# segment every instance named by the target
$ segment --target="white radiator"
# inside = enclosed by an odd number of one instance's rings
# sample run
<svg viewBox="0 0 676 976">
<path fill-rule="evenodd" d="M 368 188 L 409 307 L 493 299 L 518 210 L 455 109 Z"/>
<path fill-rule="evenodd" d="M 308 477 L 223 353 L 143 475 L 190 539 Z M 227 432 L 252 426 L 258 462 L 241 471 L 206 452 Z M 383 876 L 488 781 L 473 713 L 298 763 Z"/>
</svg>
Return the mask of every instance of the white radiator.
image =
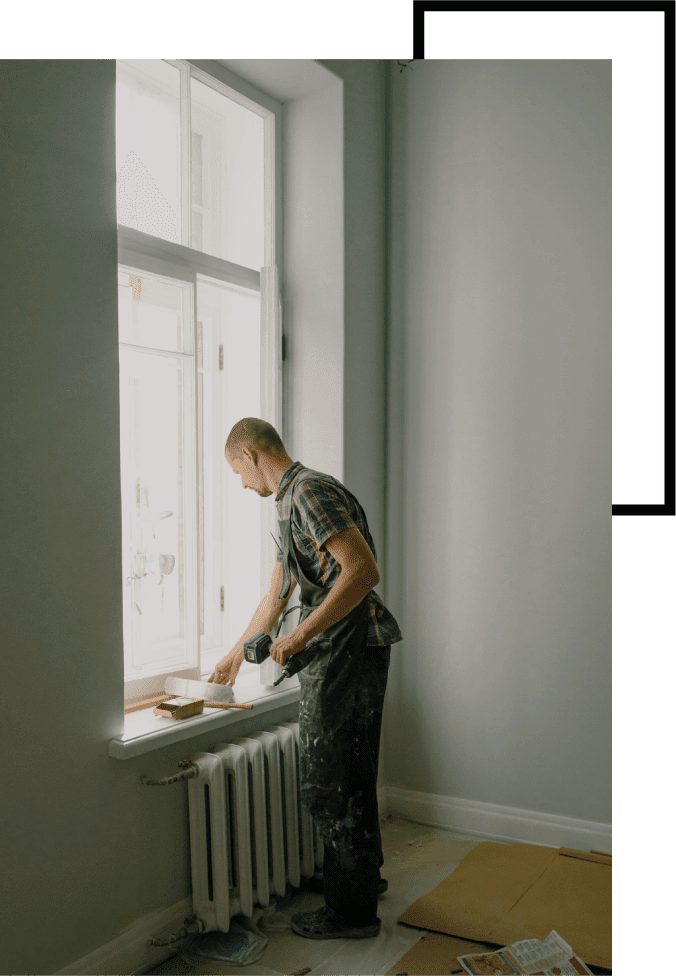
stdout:
<svg viewBox="0 0 676 976">
<path fill-rule="evenodd" d="M 308 811 L 300 807 L 298 753 L 299 725 L 288 722 L 220 744 L 210 752 L 196 753 L 191 762 L 199 776 L 188 780 L 193 910 L 205 925 L 205 931 L 229 931 L 230 918 L 240 913 L 250 917 L 256 904 L 267 907 L 271 894 L 284 895 L 287 883 L 299 888 L 301 876 L 311 876 L 323 860 L 323 846 Z"/>
</svg>

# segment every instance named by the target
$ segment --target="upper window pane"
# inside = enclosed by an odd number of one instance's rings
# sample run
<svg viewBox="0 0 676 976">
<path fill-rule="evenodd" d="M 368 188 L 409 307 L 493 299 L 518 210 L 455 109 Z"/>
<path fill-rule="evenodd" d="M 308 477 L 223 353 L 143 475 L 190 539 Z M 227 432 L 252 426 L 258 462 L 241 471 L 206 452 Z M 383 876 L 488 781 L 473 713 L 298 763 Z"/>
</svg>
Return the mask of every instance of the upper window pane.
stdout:
<svg viewBox="0 0 676 976">
<path fill-rule="evenodd" d="M 119 223 L 169 241 L 180 243 L 180 74 L 177 68 L 161 60 L 117 60 L 116 119 L 117 209 Z"/>
<path fill-rule="evenodd" d="M 197 250 L 258 271 L 264 264 L 264 121 L 262 117 L 193 78 L 191 82 L 191 246 Z"/>
</svg>

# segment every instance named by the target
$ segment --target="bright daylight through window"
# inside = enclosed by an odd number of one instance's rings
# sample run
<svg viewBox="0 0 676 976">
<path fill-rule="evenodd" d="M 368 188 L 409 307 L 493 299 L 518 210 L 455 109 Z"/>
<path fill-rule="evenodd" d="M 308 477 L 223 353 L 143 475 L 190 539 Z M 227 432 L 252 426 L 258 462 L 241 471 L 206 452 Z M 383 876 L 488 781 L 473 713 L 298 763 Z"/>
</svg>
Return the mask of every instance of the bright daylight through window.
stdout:
<svg viewBox="0 0 676 976">
<path fill-rule="evenodd" d="M 231 425 L 244 416 L 261 416 L 281 429 L 280 309 L 274 251 L 275 111 L 242 95 L 214 71 L 213 75 L 185 61 L 121 60 L 117 61 L 116 122 L 120 399 L 125 699 L 137 699 L 161 692 L 166 674 L 200 678 L 238 641 L 268 584 L 275 557 L 266 540 L 271 513 L 226 470 L 222 450 Z"/>
</svg>

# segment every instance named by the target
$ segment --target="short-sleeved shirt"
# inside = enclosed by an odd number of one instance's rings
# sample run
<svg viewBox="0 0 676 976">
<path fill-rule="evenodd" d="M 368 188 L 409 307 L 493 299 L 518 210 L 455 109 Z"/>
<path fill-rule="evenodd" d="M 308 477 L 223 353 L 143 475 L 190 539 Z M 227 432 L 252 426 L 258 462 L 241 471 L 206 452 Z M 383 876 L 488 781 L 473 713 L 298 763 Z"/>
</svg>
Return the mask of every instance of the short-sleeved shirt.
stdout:
<svg viewBox="0 0 676 976">
<path fill-rule="evenodd" d="M 287 490 L 294 479 L 302 473 L 305 477 L 295 487 L 293 493 L 293 516 L 291 530 L 300 568 L 310 582 L 330 589 L 340 575 L 341 567 L 325 547 L 326 542 L 336 535 L 356 526 L 366 541 L 377 561 L 376 549 L 367 524 L 365 513 L 359 504 L 337 479 L 294 462 L 285 472 L 281 479 L 276 497 L 278 519 L 283 522 L 291 517 L 291 491 Z M 368 595 L 370 618 L 367 646 L 385 646 L 403 640 L 396 620 L 383 603 L 379 595 L 372 589 Z M 277 561 L 282 562 L 282 554 L 278 550 Z"/>
</svg>

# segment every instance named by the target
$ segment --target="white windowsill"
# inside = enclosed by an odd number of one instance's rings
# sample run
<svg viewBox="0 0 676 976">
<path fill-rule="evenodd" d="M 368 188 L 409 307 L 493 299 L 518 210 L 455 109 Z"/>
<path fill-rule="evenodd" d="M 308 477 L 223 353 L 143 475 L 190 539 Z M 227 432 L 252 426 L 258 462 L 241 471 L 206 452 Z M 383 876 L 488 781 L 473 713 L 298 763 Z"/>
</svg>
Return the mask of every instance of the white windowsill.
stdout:
<svg viewBox="0 0 676 976">
<path fill-rule="evenodd" d="M 174 720 L 154 715 L 152 708 L 136 711 L 125 716 L 123 733 L 109 741 L 109 756 L 119 759 L 127 759 L 203 733 L 223 729 L 271 710 L 300 700 L 300 687 L 297 675 L 284 680 L 276 689 L 270 690 L 260 685 L 258 669 L 238 676 L 233 688 L 234 696 L 233 701 L 239 703 L 254 703 L 253 709 L 219 709 L 205 708 L 202 713 L 183 720 Z"/>
</svg>

